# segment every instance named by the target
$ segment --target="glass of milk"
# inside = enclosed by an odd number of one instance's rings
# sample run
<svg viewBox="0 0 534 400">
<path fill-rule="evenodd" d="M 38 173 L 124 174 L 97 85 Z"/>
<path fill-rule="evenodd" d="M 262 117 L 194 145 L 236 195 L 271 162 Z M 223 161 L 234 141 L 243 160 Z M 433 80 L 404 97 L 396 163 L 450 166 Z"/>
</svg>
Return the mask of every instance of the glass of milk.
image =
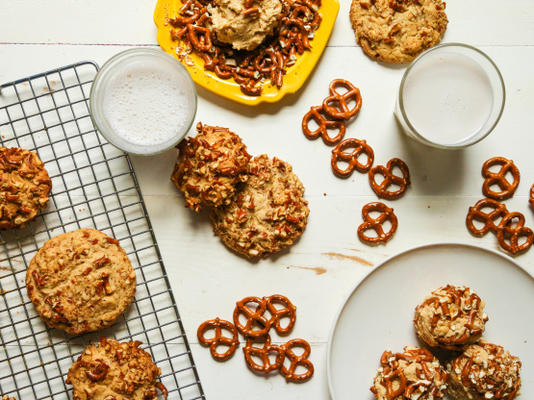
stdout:
<svg viewBox="0 0 534 400">
<path fill-rule="evenodd" d="M 92 85 L 90 97 L 90 108 L 92 120 L 100 133 L 112 144 L 129 153 L 141 155 L 153 155 L 172 148 L 187 134 L 195 117 L 197 105 L 197 96 L 194 84 L 189 74 L 180 62 L 159 49 L 137 48 L 119 53 L 107 61 L 99 71 Z"/>
<path fill-rule="evenodd" d="M 505 102 L 505 87 L 501 74 L 494 62 L 483 52 L 471 46 L 458 43 L 445 43 L 432 48 L 423 53 L 412 62 L 405 72 L 399 89 L 395 111 L 395 115 L 406 134 L 424 144 L 443 149 L 459 149 L 472 145 L 483 139 L 494 129 L 502 114 Z"/>
</svg>

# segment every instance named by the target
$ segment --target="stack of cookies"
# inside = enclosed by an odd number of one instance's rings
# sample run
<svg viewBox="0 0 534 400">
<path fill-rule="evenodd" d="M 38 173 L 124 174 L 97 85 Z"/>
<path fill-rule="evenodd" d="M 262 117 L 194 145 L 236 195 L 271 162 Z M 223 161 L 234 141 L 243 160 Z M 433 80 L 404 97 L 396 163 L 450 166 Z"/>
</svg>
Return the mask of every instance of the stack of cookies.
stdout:
<svg viewBox="0 0 534 400">
<path fill-rule="evenodd" d="M 251 259 L 263 258 L 280 251 L 294 243 L 304 231 L 309 213 L 308 204 L 304 197 L 304 188 L 300 180 L 292 171 L 291 165 L 277 158 L 269 158 L 266 154 L 252 158 L 248 153 L 240 137 L 226 128 L 203 125 L 198 123 L 196 136 L 182 141 L 179 146 L 179 156 L 170 180 L 184 194 L 186 207 L 198 212 L 204 208 L 208 209 L 215 234 L 219 236 L 225 245 L 238 254 Z"/>
</svg>

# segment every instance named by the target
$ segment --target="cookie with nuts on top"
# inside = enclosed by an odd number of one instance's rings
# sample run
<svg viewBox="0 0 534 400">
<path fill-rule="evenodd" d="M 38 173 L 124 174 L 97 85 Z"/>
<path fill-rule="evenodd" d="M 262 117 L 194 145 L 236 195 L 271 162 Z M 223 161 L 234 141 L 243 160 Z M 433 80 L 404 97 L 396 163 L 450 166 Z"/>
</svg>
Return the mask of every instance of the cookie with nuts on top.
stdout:
<svg viewBox="0 0 534 400">
<path fill-rule="evenodd" d="M 415 310 L 414 323 L 417 337 L 430 347 L 437 347 L 452 350 L 461 350 L 466 346 L 476 342 L 482 337 L 488 317 L 484 311 L 485 303 L 477 294 L 468 287 L 448 285 L 434 290 Z"/>
<path fill-rule="evenodd" d="M 198 123 L 197 128 L 198 134 L 194 137 L 185 139 L 179 145 L 179 155 L 171 179 L 174 184 L 185 196 L 186 207 L 198 212 L 205 206 L 212 207 L 219 207 L 229 204 L 236 190 L 238 184 L 245 181 L 247 176 L 246 171 L 248 163 L 251 157 L 248 153 L 240 137 L 226 128 L 203 125 Z"/>
<path fill-rule="evenodd" d="M 162 394 L 167 399 L 167 390 L 163 384 L 157 381 L 162 371 L 155 365 L 149 353 L 139 347 L 141 342 L 137 341 L 123 342 L 102 337 L 98 345 L 89 345 L 82 353 L 77 360 L 71 367 L 68 372 L 66 383 L 73 386 L 73 400 L 158 400 L 158 389 Z"/>
<path fill-rule="evenodd" d="M 0 229 L 23 227 L 25 223 L 35 218 L 39 211 L 47 206 L 52 185 L 51 181 L 42 161 L 36 153 L 24 149 L 0 147 Z"/>
<path fill-rule="evenodd" d="M 513 356 L 501 346 L 482 341 L 468 346 L 462 354 L 452 361 L 448 368 L 450 375 L 448 393 L 455 400 L 486 400 L 490 399 L 511 400 L 518 397 L 521 384 L 520 370 L 522 365 L 518 357 Z"/>
<path fill-rule="evenodd" d="M 56 236 L 44 243 L 31 261 L 26 274 L 26 283 L 28 295 L 42 319 L 50 327 L 64 330 L 72 335 L 98 330 L 110 326 L 131 302 L 135 294 L 136 284 L 136 275 L 127 255 L 120 245 L 118 241 L 97 230 L 91 229 L 81 229 Z"/>
<path fill-rule="evenodd" d="M 350 19 L 358 41 L 365 53 L 372 58 L 382 61 L 393 63 L 404 63 L 412 61 L 421 52 L 439 43 L 443 36 L 447 27 L 448 21 L 445 11 L 445 3 L 441 0 L 353 0 L 350 11 Z"/>
<path fill-rule="evenodd" d="M 267 155 L 260 155 L 250 161 L 248 167 L 248 178 L 246 183 L 234 196 L 233 200 L 228 206 L 213 210 L 211 216 L 214 232 L 220 237 L 224 244 L 237 253 L 251 259 L 259 259 L 280 251 L 294 243 L 304 231 L 309 213 L 308 203 L 304 198 L 304 188 L 298 177 L 293 173 L 291 165 L 277 158 L 270 159 Z"/>
</svg>

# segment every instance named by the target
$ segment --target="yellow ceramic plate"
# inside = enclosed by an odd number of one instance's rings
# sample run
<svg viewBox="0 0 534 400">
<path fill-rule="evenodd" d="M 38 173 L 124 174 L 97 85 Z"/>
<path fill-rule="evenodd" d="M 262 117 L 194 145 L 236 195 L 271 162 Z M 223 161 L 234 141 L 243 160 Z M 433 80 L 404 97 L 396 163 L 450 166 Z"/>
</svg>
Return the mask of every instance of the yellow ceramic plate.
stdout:
<svg viewBox="0 0 534 400">
<path fill-rule="evenodd" d="M 312 49 L 298 56 L 295 64 L 287 69 L 281 89 L 274 87 L 268 83 L 263 85 L 262 96 L 248 96 L 241 92 L 239 85 L 232 79 L 224 80 L 217 77 L 214 73 L 204 70 L 204 62 L 199 56 L 192 54 L 182 61 L 197 84 L 217 94 L 227 98 L 244 104 L 255 105 L 264 101 L 269 102 L 275 102 L 281 99 L 285 94 L 296 92 L 303 84 L 319 59 L 326 45 L 333 28 L 339 9 L 338 0 L 323 0 L 319 12 L 322 17 L 322 21 L 311 42 Z M 163 50 L 177 58 L 176 47 L 179 43 L 170 39 L 170 26 L 167 22 L 169 17 L 178 16 L 178 11 L 182 4 L 181 0 L 158 0 L 155 11 L 154 20 L 158 28 L 157 40 Z"/>
</svg>

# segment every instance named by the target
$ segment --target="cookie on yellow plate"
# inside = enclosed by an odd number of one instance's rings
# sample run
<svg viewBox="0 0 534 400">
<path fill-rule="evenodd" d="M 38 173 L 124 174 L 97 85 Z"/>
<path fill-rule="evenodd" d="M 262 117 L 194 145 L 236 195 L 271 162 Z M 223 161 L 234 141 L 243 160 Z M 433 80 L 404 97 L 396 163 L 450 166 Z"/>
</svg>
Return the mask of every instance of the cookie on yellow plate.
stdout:
<svg viewBox="0 0 534 400">
<path fill-rule="evenodd" d="M 444 35 L 448 22 L 447 16 L 445 12 L 445 3 L 441 0 L 353 0 L 350 11 L 350 19 L 358 41 L 365 53 L 372 58 L 382 61 L 393 63 L 404 63 L 412 61 L 421 52 L 439 43 Z"/>
</svg>

